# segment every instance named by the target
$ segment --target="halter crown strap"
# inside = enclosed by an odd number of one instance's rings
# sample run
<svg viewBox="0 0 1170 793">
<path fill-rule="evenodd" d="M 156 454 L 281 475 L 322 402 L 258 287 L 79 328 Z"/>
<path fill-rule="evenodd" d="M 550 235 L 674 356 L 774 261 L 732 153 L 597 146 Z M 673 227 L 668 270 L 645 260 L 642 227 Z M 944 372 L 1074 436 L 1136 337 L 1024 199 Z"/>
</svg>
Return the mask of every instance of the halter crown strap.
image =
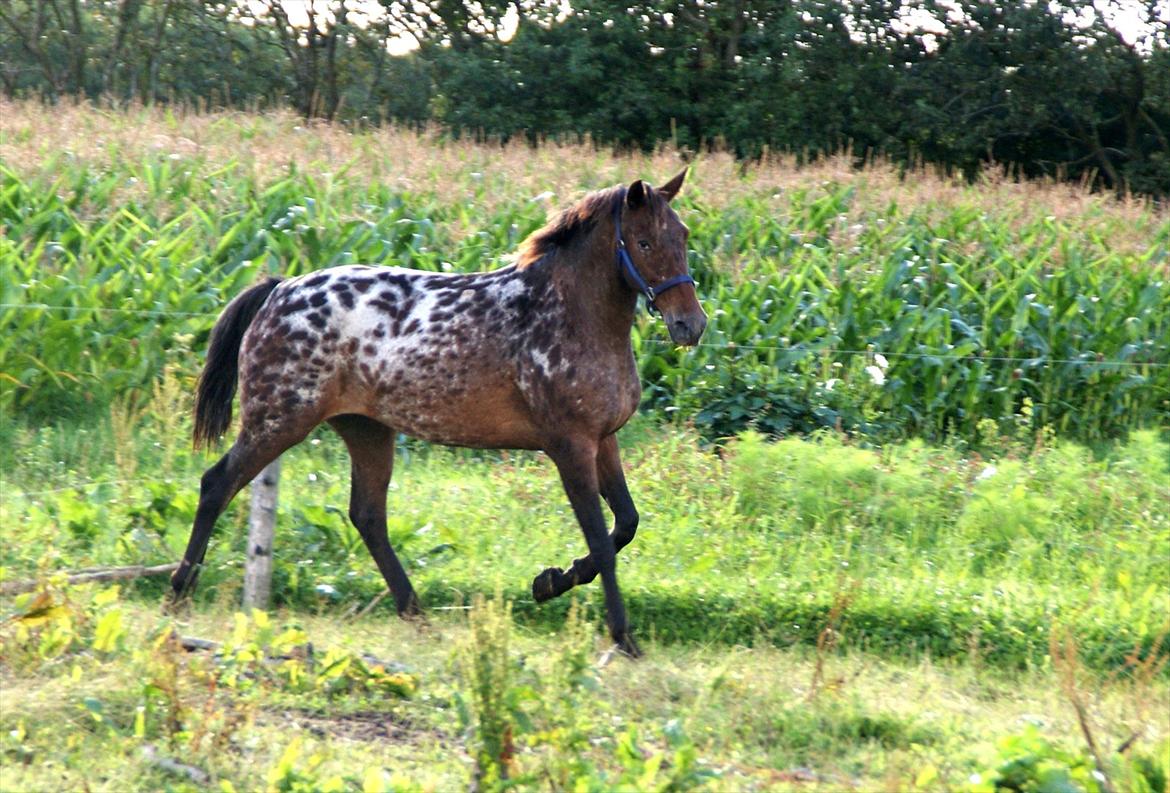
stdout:
<svg viewBox="0 0 1170 793">
<path fill-rule="evenodd" d="M 654 286 L 650 286 L 634 264 L 627 250 L 622 233 L 621 216 L 627 190 L 623 187 L 614 208 L 614 221 L 617 245 L 617 257 L 619 268 L 636 290 L 646 297 L 648 310 L 652 312 L 658 311 L 654 301 L 667 290 L 683 284 L 695 284 L 694 278 L 686 273 L 669 278 Z"/>
</svg>

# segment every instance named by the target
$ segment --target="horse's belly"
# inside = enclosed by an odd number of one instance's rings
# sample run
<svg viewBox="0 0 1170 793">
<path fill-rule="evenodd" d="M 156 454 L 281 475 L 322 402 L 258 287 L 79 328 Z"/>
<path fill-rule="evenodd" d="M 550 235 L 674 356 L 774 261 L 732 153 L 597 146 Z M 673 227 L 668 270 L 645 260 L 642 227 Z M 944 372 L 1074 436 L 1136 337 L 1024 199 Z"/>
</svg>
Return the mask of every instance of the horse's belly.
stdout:
<svg viewBox="0 0 1170 793">
<path fill-rule="evenodd" d="M 536 429 L 526 412 L 513 383 L 498 369 L 490 371 L 472 361 L 450 361 L 446 366 L 436 363 L 418 369 L 386 367 L 381 378 L 374 376 L 364 390 L 367 394 L 364 412 L 402 433 L 425 440 L 450 445 L 490 448 L 538 448 L 540 444 Z"/>
</svg>

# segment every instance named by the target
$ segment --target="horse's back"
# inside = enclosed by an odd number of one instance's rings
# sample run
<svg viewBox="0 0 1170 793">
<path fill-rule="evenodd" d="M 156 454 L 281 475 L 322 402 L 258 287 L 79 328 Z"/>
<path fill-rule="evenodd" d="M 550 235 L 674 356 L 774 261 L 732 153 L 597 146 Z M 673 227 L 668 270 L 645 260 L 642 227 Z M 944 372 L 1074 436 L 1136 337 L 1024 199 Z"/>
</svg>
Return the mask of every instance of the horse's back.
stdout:
<svg viewBox="0 0 1170 793">
<path fill-rule="evenodd" d="M 316 422 L 341 413 L 365 414 L 407 434 L 441 442 L 471 446 L 535 445 L 534 432 L 516 382 L 514 357 L 503 334 L 489 330 L 503 323 L 512 299 L 522 288 L 511 268 L 475 275 L 451 275 L 399 268 L 341 266 L 290 279 L 273 292 L 245 339 L 241 354 L 241 397 L 246 422 L 250 413 L 262 420 L 279 420 L 273 409 L 312 415 Z"/>
</svg>

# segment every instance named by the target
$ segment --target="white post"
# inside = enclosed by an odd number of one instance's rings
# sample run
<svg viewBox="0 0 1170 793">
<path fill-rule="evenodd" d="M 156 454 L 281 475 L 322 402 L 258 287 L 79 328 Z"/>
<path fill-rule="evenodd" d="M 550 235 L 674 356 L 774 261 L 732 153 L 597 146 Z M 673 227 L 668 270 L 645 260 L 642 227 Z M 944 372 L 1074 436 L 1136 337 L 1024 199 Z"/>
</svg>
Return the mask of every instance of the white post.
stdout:
<svg viewBox="0 0 1170 793">
<path fill-rule="evenodd" d="M 246 610 L 254 608 L 264 610 L 268 608 L 271 589 L 272 559 L 271 555 L 278 498 L 278 488 L 280 472 L 280 459 L 276 458 L 253 481 L 251 488 L 251 503 L 244 579 L 243 606 Z"/>
</svg>

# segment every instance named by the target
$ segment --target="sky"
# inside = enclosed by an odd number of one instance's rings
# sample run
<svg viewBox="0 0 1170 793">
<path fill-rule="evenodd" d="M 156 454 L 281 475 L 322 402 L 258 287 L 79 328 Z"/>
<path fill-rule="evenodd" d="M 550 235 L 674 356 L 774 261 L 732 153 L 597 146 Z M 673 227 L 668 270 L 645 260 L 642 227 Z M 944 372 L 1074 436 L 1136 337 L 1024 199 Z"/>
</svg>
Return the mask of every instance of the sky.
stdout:
<svg viewBox="0 0 1170 793">
<path fill-rule="evenodd" d="M 1099 15 L 1130 44 L 1140 44 L 1153 31 L 1145 18 L 1146 3 L 1139 0 L 1093 0 L 1092 5 L 1054 1 L 1048 4 L 1052 10 L 1064 9 L 1068 21 L 1087 27 Z M 945 35 L 948 25 L 962 24 L 963 18 L 957 4 L 951 5 L 945 0 L 939 0 L 938 5 L 947 10 L 946 19 L 940 20 L 920 6 L 909 3 L 902 10 L 896 31 L 904 35 L 912 34 L 921 35 L 929 50 L 937 47 L 938 36 Z M 320 12 L 331 7 L 336 0 L 280 0 L 293 25 L 307 27 L 308 11 L 314 7 Z M 384 12 L 377 0 L 347 0 L 356 24 L 363 18 L 377 18 Z M 497 33 L 501 40 L 508 41 L 515 33 L 519 20 L 517 5 L 511 4 Z M 405 54 L 418 46 L 412 35 L 404 33 L 388 42 L 389 53 L 396 55 Z M 1157 0 L 1154 5 L 1156 23 L 1170 28 L 1170 0 Z M 264 8 L 266 0 L 240 0 L 256 11 Z M 569 12 L 571 0 L 559 0 L 563 14 Z M 1071 5 L 1080 6 L 1078 11 L 1068 10 Z M 701 6 L 702 0 L 695 0 Z"/>
</svg>

